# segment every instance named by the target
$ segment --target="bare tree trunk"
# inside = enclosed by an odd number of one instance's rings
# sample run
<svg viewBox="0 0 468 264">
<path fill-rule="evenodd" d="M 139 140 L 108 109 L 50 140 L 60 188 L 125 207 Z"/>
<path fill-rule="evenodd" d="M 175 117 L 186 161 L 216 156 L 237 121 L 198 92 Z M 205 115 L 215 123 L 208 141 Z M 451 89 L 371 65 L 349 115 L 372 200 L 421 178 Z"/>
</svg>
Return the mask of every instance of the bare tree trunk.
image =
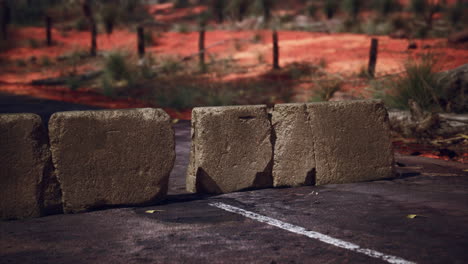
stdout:
<svg viewBox="0 0 468 264">
<path fill-rule="evenodd" d="M 378 39 L 374 38 L 371 39 L 371 44 L 369 56 L 368 71 L 369 76 L 372 78 L 376 77 L 375 76 L 375 71 L 377 59 L 378 51 Z"/>
<path fill-rule="evenodd" d="M 205 25 L 203 24 L 200 25 L 199 36 L 199 61 L 200 71 L 204 73 L 206 72 L 205 55 Z"/>
<path fill-rule="evenodd" d="M 47 46 L 52 46 L 52 20 L 50 16 L 46 16 L 46 34 Z"/>
<path fill-rule="evenodd" d="M 273 40 L 273 69 L 278 69 L 280 68 L 279 63 L 279 49 L 278 38 L 278 34 L 276 30 L 273 30 L 272 38 Z"/>
<path fill-rule="evenodd" d="M 137 45 L 139 58 L 141 59 L 144 57 L 145 53 L 145 42 L 144 33 L 144 29 L 142 26 L 138 26 L 137 31 L 137 40 L 138 44 Z"/>
</svg>

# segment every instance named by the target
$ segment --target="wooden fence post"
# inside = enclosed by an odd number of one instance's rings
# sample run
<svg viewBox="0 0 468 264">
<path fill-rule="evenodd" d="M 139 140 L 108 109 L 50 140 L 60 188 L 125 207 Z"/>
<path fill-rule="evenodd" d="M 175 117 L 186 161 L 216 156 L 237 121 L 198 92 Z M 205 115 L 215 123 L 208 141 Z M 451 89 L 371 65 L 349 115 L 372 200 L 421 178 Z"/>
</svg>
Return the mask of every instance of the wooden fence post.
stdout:
<svg viewBox="0 0 468 264">
<path fill-rule="evenodd" d="M 199 37 L 199 61 L 200 71 L 204 73 L 205 71 L 206 73 L 205 54 L 205 24 L 203 23 L 200 24 Z"/>
<path fill-rule="evenodd" d="M 278 69 L 280 68 L 279 63 L 279 49 L 278 38 L 278 34 L 276 30 L 273 30 L 272 39 L 273 37 L 273 69 Z"/>
<path fill-rule="evenodd" d="M 372 78 L 376 77 L 375 76 L 375 70 L 377 61 L 378 47 L 378 39 L 372 37 L 370 51 L 369 55 L 368 72 L 369 76 Z"/>
<path fill-rule="evenodd" d="M 50 16 L 46 16 L 46 34 L 47 46 L 52 46 L 52 20 Z"/>
<path fill-rule="evenodd" d="M 138 26 L 137 31 L 137 45 L 139 58 L 141 59 L 144 57 L 145 53 L 145 42 L 144 33 L 144 29 L 142 26 Z"/>
<path fill-rule="evenodd" d="M 91 24 L 91 44 L 90 55 L 94 57 L 95 56 L 97 55 L 97 27 L 95 22 L 94 19 L 92 19 L 90 20 Z"/>
</svg>

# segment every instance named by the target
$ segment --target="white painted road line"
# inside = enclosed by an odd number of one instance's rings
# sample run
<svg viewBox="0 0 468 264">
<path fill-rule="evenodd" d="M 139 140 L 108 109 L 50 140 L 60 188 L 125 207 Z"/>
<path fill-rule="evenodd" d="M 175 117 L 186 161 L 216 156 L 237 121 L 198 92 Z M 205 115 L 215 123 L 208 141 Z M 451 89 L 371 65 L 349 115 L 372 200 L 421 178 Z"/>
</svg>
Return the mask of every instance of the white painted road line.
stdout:
<svg viewBox="0 0 468 264">
<path fill-rule="evenodd" d="M 313 231 L 310 231 L 302 227 L 291 224 L 275 219 L 252 212 L 236 207 L 226 204 L 218 202 L 214 203 L 211 203 L 208 205 L 222 209 L 229 212 L 236 213 L 251 219 L 277 227 L 290 232 L 306 236 L 310 238 L 318 240 L 325 243 L 333 245 L 337 247 L 347 249 L 356 252 L 361 253 L 374 258 L 381 259 L 390 263 L 397 264 L 412 264 L 416 263 L 395 256 L 389 255 L 370 249 L 362 248 L 358 245 L 343 240 L 337 239 L 321 233 Z"/>
</svg>

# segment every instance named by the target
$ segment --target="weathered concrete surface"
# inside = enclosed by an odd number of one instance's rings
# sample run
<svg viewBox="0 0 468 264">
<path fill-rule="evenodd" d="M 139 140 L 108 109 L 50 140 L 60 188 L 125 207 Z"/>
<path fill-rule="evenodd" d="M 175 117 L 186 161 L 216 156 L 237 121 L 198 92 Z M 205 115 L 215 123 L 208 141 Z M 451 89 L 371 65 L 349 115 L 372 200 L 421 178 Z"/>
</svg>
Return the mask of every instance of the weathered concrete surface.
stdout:
<svg viewBox="0 0 468 264">
<path fill-rule="evenodd" d="M 58 179 L 62 187 L 64 208 L 66 213 L 83 211 L 104 206 L 143 204 L 163 198 L 167 192 L 168 178 L 174 163 L 175 155 L 174 133 L 172 129 L 169 117 L 162 109 L 141 109 L 105 111 L 63 112 L 52 115 L 49 126 L 52 156 Z"/>
<path fill-rule="evenodd" d="M 6 114 L 0 116 L 0 219 L 12 219 L 32 217 L 40 216 L 43 197 L 41 193 L 43 184 L 44 174 L 48 172 L 47 167 L 50 160 L 50 153 L 48 149 L 47 139 L 45 131 L 41 124 L 41 119 L 38 115 L 32 114 Z"/>
<path fill-rule="evenodd" d="M 316 168 L 314 146 L 314 140 L 312 126 L 309 120 L 306 104 L 280 104 L 275 106 L 272 112 L 272 123 L 275 136 L 273 175 L 274 186 L 290 186 L 315 185 L 315 174 Z"/>
<path fill-rule="evenodd" d="M 276 105 L 272 114 L 272 121 L 276 137 L 274 156 L 273 177 L 275 186 L 320 185 L 334 183 L 345 183 L 380 179 L 392 177 L 393 168 L 393 151 L 391 143 L 387 112 L 382 102 L 371 100 L 364 101 L 352 101 L 280 105 Z"/>
<path fill-rule="evenodd" d="M 317 172 L 316 181 L 318 185 L 333 183 L 344 183 L 373 180 L 388 178 L 392 177 L 393 173 L 394 156 L 390 133 L 387 110 L 381 101 L 367 100 L 365 101 L 349 101 L 308 104 L 307 109 L 310 115 L 310 121 L 313 125 Z"/>
<path fill-rule="evenodd" d="M 210 107 L 194 108 L 192 114 L 192 143 L 189 167 L 186 182 L 188 191 L 203 193 L 226 193 L 251 188 L 271 187 L 272 183 L 271 173 L 272 159 L 271 125 L 269 119 L 266 106 L 262 105 L 252 106 Z"/>
</svg>

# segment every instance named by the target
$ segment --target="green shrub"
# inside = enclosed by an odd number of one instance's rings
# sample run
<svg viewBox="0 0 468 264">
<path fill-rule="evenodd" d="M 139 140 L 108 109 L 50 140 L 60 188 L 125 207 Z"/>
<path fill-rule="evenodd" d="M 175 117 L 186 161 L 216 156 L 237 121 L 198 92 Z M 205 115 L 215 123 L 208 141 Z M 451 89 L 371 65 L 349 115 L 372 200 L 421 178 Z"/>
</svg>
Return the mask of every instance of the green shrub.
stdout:
<svg viewBox="0 0 468 264">
<path fill-rule="evenodd" d="M 405 73 L 401 76 L 387 80 L 374 90 L 379 91 L 379 92 L 384 101 L 392 107 L 403 109 L 408 109 L 408 101 L 411 99 L 418 103 L 422 109 L 429 111 L 441 111 L 442 109 L 440 103 L 441 99 L 445 97 L 443 93 L 443 87 L 439 81 L 435 71 L 436 59 L 431 55 L 425 55 L 421 61 L 410 61 L 405 66 Z M 387 91 L 383 90 L 382 85 L 388 87 Z"/>
<path fill-rule="evenodd" d="M 261 33 L 260 32 L 256 32 L 253 36 L 251 41 L 253 42 L 251 43 L 259 43 L 263 42 L 263 37 Z"/>
<path fill-rule="evenodd" d="M 427 27 L 432 27 L 433 19 L 435 14 L 438 12 L 442 11 L 442 5 L 438 2 L 440 1 L 426 0 L 411 0 L 410 5 L 410 10 L 418 17 L 422 18 L 426 24 Z"/>
<path fill-rule="evenodd" d="M 82 84 L 82 83 L 78 77 L 74 76 L 70 76 L 66 81 L 66 85 L 70 90 L 74 91 L 80 88 Z"/>
<path fill-rule="evenodd" d="M 73 28 L 78 31 L 88 31 L 90 29 L 90 25 L 88 20 L 87 19 L 83 17 L 79 17 L 74 23 Z"/>
<path fill-rule="evenodd" d="M 106 57 L 104 62 L 103 73 L 101 76 L 101 88 L 103 89 L 103 93 L 108 96 L 113 96 L 117 93 L 116 89 L 118 88 L 120 92 L 128 89 L 133 87 L 138 79 L 141 75 L 141 72 L 137 69 L 135 64 L 130 63 L 130 58 L 127 54 L 120 52 L 113 52 Z"/>
<path fill-rule="evenodd" d="M 171 29 L 171 31 L 178 32 L 176 33 L 181 33 L 185 34 L 190 32 L 191 30 L 189 25 L 184 23 L 180 23 L 178 24 L 174 24 Z"/>
<path fill-rule="evenodd" d="M 234 103 L 236 97 L 236 94 L 232 89 L 222 88 L 215 87 L 215 88 L 208 91 L 207 92 L 204 96 L 204 104 L 208 106 L 222 106 L 235 104 Z"/>
<path fill-rule="evenodd" d="M 28 46 L 33 49 L 36 49 L 41 47 L 41 43 L 40 41 L 33 38 L 31 38 L 27 40 Z"/>
<path fill-rule="evenodd" d="M 381 15 L 384 17 L 386 17 L 392 13 L 401 9 L 401 7 L 399 1 L 395 0 L 378 0 L 374 2 L 374 7 L 379 13 Z"/>
<path fill-rule="evenodd" d="M 40 58 L 40 62 L 41 66 L 47 67 L 52 65 L 52 62 L 48 56 L 43 56 Z"/>
<path fill-rule="evenodd" d="M 128 56 L 119 52 L 116 52 L 109 54 L 107 58 L 105 60 L 105 64 L 104 69 L 105 71 L 109 76 L 112 80 L 120 81 L 121 80 L 128 80 L 132 79 L 133 76 L 132 76 L 129 64 L 127 63 L 128 57 Z"/>
<path fill-rule="evenodd" d="M 180 73 L 183 69 L 184 71 L 184 67 L 181 62 L 177 58 L 167 57 L 162 59 L 161 58 L 160 67 L 160 71 L 165 74 L 167 75 L 171 75 Z"/>
<path fill-rule="evenodd" d="M 115 91 L 113 86 L 112 81 L 107 75 L 103 75 L 103 76 L 101 79 L 101 87 L 105 96 L 111 97 L 115 96 Z"/>
<path fill-rule="evenodd" d="M 156 92 L 156 104 L 161 107 L 168 107 L 178 109 L 186 109 L 191 108 L 197 105 L 196 101 L 197 101 L 200 96 L 199 91 L 195 87 L 185 86 L 176 86 L 174 87 L 167 87 L 160 89 Z"/>
<path fill-rule="evenodd" d="M 23 59 L 19 59 L 15 60 L 15 62 L 16 66 L 21 67 L 25 67 L 27 66 L 27 62 Z"/>
<path fill-rule="evenodd" d="M 456 26 L 463 22 L 467 22 L 468 20 L 465 14 L 467 14 L 468 10 L 468 3 L 462 1 L 464 0 L 458 0 L 455 4 L 446 9 L 446 15 L 449 21 L 452 25 L 452 26 Z"/>
<path fill-rule="evenodd" d="M 320 80 L 315 82 L 315 89 L 314 94 L 310 100 L 311 101 L 315 102 L 320 101 L 328 101 L 332 98 L 335 93 L 341 90 L 343 82 L 341 80 L 334 78 L 330 79 L 328 79 Z"/>
<path fill-rule="evenodd" d="M 364 1 L 362 0 L 344 0 L 343 3 L 343 8 L 353 20 L 356 20 L 359 14 L 362 10 L 364 6 Z"/>
</svg>

